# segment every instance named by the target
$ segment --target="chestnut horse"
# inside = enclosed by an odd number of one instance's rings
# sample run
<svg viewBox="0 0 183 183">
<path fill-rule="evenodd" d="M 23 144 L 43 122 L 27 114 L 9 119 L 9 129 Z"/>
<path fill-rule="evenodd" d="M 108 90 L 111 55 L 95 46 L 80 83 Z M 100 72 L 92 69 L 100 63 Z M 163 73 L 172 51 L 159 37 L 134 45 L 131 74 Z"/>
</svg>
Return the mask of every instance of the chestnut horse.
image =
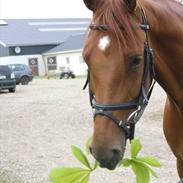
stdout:
<svg viewBox="0 0 183 183">
<path fill-rule="evenodd" d="M 91 147 L 91 152 L 96 159 L 100 162 L 100 166 L 113 170 L 122 158 L 125 150 L 126 142 L 128 138 L 132 139 L 134 134 L 134 126 L 141 116 L 148 102 L 154 83 L 153 78 L 160 84 L 167 94 L 167 98 L 164 111 L 164 133 L 168 143 L 177 160 L 177 169 L 180 178 L 183 178 L 183 8 L 182 3 L 172 0 L 84 0 L 84 2 L 89 9 L 93 11 L 93 18 L 83 52 L 83 56 L 89 69 L 88 79 L 91 103 L 92 107 L 95 109 L 94 116 L 94 128 L 93 141 Z"/>
</svg>

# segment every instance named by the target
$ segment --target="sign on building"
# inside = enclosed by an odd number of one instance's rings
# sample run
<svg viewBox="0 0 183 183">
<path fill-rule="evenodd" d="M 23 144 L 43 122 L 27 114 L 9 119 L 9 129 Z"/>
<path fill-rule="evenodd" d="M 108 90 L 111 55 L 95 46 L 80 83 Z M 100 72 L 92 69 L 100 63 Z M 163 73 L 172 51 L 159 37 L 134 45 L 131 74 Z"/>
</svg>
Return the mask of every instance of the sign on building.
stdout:
<svg viewBox="0 0 183 183">
<path fill-rule="evenodd" d="M 57 65 L 56 56 L 52 57 L 47 57 L 47 59 L 48 71 L 53 70 L 57 70 Z"/>
</svg>

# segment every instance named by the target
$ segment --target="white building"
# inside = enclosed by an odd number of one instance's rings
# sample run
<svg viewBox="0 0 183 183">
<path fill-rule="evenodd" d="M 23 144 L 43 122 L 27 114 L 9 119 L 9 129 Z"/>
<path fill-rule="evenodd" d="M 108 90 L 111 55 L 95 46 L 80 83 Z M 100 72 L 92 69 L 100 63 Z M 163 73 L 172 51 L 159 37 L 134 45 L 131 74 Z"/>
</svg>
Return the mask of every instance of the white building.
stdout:
<svg viewBox="0 0 183 183">
<path fill-rule="evenodd" d="M 84 42 L 84 36 L 90 20 L 88 19 L 28 19 L 30 20 L 22 19 L 24 20 L 18 19 L 9 20 L 0 20 L 0 64 L 4 64 L 23 63 L 30 66 L 35 76 L 36 75 L 46 75 L 50 71 L 56 71 L 63 67 L 70 67 L 71 71 L 72 69 L 76 75 L 82 75 L 86 74 L 86 66 L 82 58 L 82 50 Z"/>
<path fill-rule="evenodd" d="M 49 60 L 51 60 L 52 64 L 55 61 L 57 69 L 57 71 L 61 70 L 61 68 L 67 67 L 74 71 L 75 74 L 78 75 L 86 75 L 87 73 L 87 67 L 84 61 L 82 56 L 82 52 L 85 36 L 85 34 L 81 33 L 83 34 L 76 34 L 72 35 L 64 41 L 64 43 L 53 48 L 44 53 L 43 52 L 44 59 L 48 61 L 47 63 L 49 64 Z"/>
</svg>

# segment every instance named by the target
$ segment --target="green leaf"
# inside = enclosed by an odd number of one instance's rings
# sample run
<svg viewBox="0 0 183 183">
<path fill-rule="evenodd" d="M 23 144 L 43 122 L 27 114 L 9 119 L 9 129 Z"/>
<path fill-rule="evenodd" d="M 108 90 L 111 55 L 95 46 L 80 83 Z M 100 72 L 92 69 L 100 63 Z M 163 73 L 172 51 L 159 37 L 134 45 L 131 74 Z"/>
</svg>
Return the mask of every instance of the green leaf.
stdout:
<svg viewBox="0 0 183 183">
<path fill-rule="evenodd" d="M 148 170 L 150 174 L 151 173 L 154 177 L 158 178 L 158 176 L 154 170 L 153 170 L 147 165 L 143 162 L 137 159 L 133 159 L 133 161 L 134 161 L 138 164 L 142 166 Z"/>
<path fill-rule="evenodd" d="M 93 169 L 92 168 L 93 171 L 97 169 L 96 168 L 100 165 L 99 164 L 96 159 L 95 162 Z"/>
<path fill-rule="evenodd" d="M 158 178 L 158 174 L 157 176 L 156 172 L 146 165 L 148 169 L 151 174 L 152 175 L 156 178 Z"/>
<path fill-rule="evenodd" d="M 137 159 L 146 163 L 154 167 L 161 167 L 161 165 L 156 158 L 150 156 L 146 156 L 144 157 L 138 157 Z"/>
<path fill-rule="evenodd" d="M 90 151 L 90 146 L 92 142 L 92 137 L 88 138 L 88 139 L 85 145 L 87 155 L 91 154 Z"/>
<path fill-rule="evenodd" d="M 136 176 L 136 182 L 139 183 L 149 183 L 150 179 L 149 171 L 145 168 L 139 164 L 137 164 L 137 163 L 133 161 L 132 164 L 132 169 Z"/>
<path fill-rule="evenodd" d="M 79 148 L 75 146 L 71 146 L 73 155 L 75 156 L 78 161 L 79 161 L 84 165 L 91 170 L 92 169 L 89 162 L 87 158 L 80 148 Z"/>
<path fill-rule="evenodd" d="M 89 179 L 90 173 L 86 174 L 86 175 L 82 177 L 83 178 L 79 180 L 78 183 L 88 183 L 89 181 Z"/>
<path fill-rule="evenodd" d="M 139 139 L 135 139 L 131 141 L 131 158 L 136 158 L 136 157 L 142 148 L 142 146 Z"/>
<path fill-rule="evenodd" d="M 78 175 L 73 175 L 69 177 L 68 182 L 67 181 L 65 178 L 64 183 L 83 183 L 83 181 L 81 181 L 82 179 L 88 175 L 88 173 L 84 173 L 82 172 L 80 173 L 76 174 Z"/>
<path fill-rule="evenodd" d="M 121 165 L 125 167 L 129 167 L 131 164 L 131 160 L 129 159 L 123 159 L 120 164 Z"/>
<path fill-rule="evenodd" d="M 79 179 L 80 179 L 87 174 L 91 173 L 90 172 L 89 170 L 81 168 L 56 168 L 58 169 L 53 169 L 50 174 L 50 180 L 54 183 L 72 183 L 70 182 L 75 181 Z"/>
</svg>

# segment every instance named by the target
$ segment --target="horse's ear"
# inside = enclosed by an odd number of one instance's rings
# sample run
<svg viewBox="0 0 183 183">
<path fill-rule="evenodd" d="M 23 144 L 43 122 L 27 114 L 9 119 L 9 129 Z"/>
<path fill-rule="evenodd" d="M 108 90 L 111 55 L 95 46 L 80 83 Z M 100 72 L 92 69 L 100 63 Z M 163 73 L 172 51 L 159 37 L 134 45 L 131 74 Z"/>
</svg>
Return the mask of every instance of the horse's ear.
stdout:
<svg viewBox="0 0 183 183">
<path fill-rule="evenodd" d="M 87 8 L 93 11 L 95 10 L 96 6 L 98 0 L 83 0 Z"/>
<path fill-rule="evenodd" d="M 126 4 L 130 12 L 134 12 L 134 11 L 136 7 L 136 0 L 124 0 L 124 1 Z"/>
</svg>

